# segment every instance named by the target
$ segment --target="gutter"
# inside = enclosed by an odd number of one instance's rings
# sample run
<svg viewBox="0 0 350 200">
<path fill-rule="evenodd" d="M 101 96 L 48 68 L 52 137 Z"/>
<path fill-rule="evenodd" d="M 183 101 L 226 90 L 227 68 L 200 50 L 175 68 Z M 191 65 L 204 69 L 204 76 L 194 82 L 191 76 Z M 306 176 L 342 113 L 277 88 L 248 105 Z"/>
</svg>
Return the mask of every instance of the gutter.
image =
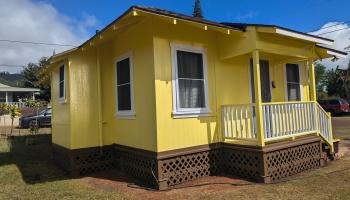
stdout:
<svg viewBox="0 0 350 200">
<path fill-rule="evenodd" d="M 100 58 L 100 51 L 99 47 L 96 47 L 96 57 L 97 75 L 97 86 L 98 112 L 98 124 L 99 142 L 99 147 L 103 147 L 103 132 L 102 123 L 103 125 L 102 118 L 102 105 L 101 88 L 102 90 L 101 83 L 101 74 Z M 101 148 L 101 152 L 102 150 L 102 148 Z"/>
</svg>

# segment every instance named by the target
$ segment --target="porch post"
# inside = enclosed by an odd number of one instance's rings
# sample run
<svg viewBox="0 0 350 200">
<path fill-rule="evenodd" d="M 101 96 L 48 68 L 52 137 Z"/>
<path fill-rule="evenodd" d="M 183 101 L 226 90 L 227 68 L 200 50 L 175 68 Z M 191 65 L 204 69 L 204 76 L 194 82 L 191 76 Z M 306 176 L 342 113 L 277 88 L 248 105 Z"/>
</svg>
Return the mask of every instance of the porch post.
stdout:
<svg viewBox="0 0 350 200">
<path fill-rule="evenodd" d="M 35 98 L 35 92 L 32 92 L 32 99 L 34 102 Z"/>
<path fill-rule="evenodd" d="M 310 90 L 310 97 L 311 101 L 316 101 L 317 99 L 316 91 L 316 87 L 315 74 L 314 63 L 312 59 L 308 59 L 308 63 L 310 79 L 310 86 L 309 84 Z"/>
<path fill-rule="evenodd" d="M 6 98 L 5 96 L 6 100 L 6 105 L 8 102 L 8 92 L 5 92 Z"/>
<path fill-rule="evenodd" d="M 256 119 L 257 137 L 258 141 L 258 145 L 262 147 L 265 146 L 264 136 L 263 123 L 262 106 L 261 89 L 260 70 L 260 63 L 259 52 L 258 50 L 254 50 L 252 54 L 253 60 L 253 65 L 254 83 L 255 101 Z"/>
</svg>

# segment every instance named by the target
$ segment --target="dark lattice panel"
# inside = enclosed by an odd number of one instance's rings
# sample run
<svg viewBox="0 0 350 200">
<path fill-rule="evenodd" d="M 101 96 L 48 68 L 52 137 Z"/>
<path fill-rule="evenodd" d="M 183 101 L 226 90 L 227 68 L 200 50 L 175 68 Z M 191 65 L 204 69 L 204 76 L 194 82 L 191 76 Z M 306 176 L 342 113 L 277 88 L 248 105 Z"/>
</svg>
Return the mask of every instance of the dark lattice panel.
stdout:
<svg viewBox="0 0 350 200">
<path fill-rule="evenodd" d="M 59 146 L 53 144 L 52 152 L 54 160 L 55 163 L 61 168 L 67 172 L 71 172 L 71 167 L 72 163 L 71 163 L 69 151 Z"/>
<path fill-rule="evenodd" d="M 112 169 L 114 168 L 113 151 L 110 149 L 103 149 L 102 151 L 97 148 L 96 149 L 87 151 L 85 152 L 74 153 L 73 157 L 74 167 L 73 171 L 78 171 L 76 172 L 80 175 L 84 175 L 101 171 Z"/>
<path fill-rule="evenodd" d="M 274 181 L 306 170 L 311 169 L 315 167 L 320 166 L 321 152 L 321 147 L 319 141 L 314 143 L 306 144 L 285 149 L 267 153 L 266 156 L 266 161 L 265 165 L 267 165 L 268 172 L 268 176 L 270 176 L 271 180 Z"/>
<path fill-rule="evenodd" d="M 172 186 L 188 181 L 207 176 L 216 174 L 221 171 L 221 161 L 222 155 L 220 150 L 212 150 L 210 151 L 202 152 L 185 155 L 167 159 L 159 161 L 160 170 L 159 168 L 160 179 L 167 179 L 167 185 Z"/>
<path fill-rule="evenodd" d="M 119 149 L 116 153 L 116 157 L 119 168 L 128 174 L 137 179 L 142 181 L 142 182 L 148 186 L 157 188 L 158 184 L 157 180 L 158 176 L 156 165 L 156 159 L 129 152 L 124 152 L 120 150 Z"/>
<path fill-rule="evenodd" d="M 224 171 L 228 174 L 239 176 L 245 178 L 259 180 L 262 176 L 262 163 L 263 165 L 261 153 L 246 151 L 248 150 L 230 149 L 225 149 L 224 151 L 225 159 L 223 163 Z"/>
</svg>

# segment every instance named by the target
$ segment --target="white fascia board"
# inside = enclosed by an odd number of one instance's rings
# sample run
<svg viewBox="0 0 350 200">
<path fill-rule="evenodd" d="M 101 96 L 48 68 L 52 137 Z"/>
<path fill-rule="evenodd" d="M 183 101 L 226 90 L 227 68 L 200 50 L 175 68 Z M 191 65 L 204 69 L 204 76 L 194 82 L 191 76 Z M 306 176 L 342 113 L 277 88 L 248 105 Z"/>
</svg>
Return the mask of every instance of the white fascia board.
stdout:
<svg viewBox="0 0 350 200">
<path fill-rule="evenodd" d="M 347 58 L 347 55 L 341 54 L 340 53 L 329 50 L 327 50 L 327 54 L 335 56 L 339 58 Z"/>
<path fill-rule="evenodd" d="M 315 37 L 302 34 L 296 32 L 290 31 L 284 29 L 276 28 L 276 33 L 282 35 L 290 37 L 298 38 L 299 39 L 314 42 L 320 44 L 329 45 L 333 45 L 334 42 L 332 41 L 327 40 L 320 38 Z"/>
</svg>

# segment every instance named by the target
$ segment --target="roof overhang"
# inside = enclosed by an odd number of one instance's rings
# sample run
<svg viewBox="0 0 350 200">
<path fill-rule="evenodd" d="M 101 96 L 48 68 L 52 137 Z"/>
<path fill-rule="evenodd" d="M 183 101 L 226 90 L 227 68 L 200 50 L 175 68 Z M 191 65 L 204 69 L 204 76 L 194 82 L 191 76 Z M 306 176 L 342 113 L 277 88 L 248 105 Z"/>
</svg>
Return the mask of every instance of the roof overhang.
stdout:
<svg viewBox="0 0 350 200">
<path fill-rule="evenodd" d="M 174 23 L 185 22 L 194 25 L 198 25 L 202 26 L 206 30 L 210 29 L 213 30 L 219 30 L 224 33 L 229 34 L 232 32 L 245 32 L 238 28 L 230 26 L 217 22 L 204 19 L 198 18 L 177 13 L 165 10 L 154 8 L 139 6 L 132 6 L 120 16 L 97 33 L 79 46 L 63 52 L 57 54 L 52 57 L 51 64 L 59 61 L 69 54 L 78 50 L 82 48 L 90 46 L 93 40 L 100 37 L 108 30 L 115 30 L 116 25 L 121 21 L 127 18 L 138 16 L 141 14 L 145 14 L 167 18 L 173 20 Z"/>
<path fill-rule="evenodd" d="M 258 32 L 267 33 L 277 34 L 282 36 L 289 37 L 306 41 L 312 42 L 318 44 L 329 45 L 333 45 L 334 43 L 334 41 L 330 39 L 320 37 L 309 34 L 296 31 L 280 27 L 274 26 L 260 26 L 262 27 L 258 27 Z"/>
<path fill-rule="evenodd" d="M 0 92 L 39 92 L 40 90 L 41 89 L 33 88 L 25 88 L 9 87 L 5 87 L 1 88 L 0 86 Z"/>
<path fill-rule="evenodd" d="M 347 58 L 347 55 L 349 55 L 345 52 L 337 50 L 327 47 L 322 46 L 320 45 L 316 45 L 316 49 L 317 53 L 323 57 L 329 57 L 327 58 L 332 57 L 343 58 Z"/>
</svg>

